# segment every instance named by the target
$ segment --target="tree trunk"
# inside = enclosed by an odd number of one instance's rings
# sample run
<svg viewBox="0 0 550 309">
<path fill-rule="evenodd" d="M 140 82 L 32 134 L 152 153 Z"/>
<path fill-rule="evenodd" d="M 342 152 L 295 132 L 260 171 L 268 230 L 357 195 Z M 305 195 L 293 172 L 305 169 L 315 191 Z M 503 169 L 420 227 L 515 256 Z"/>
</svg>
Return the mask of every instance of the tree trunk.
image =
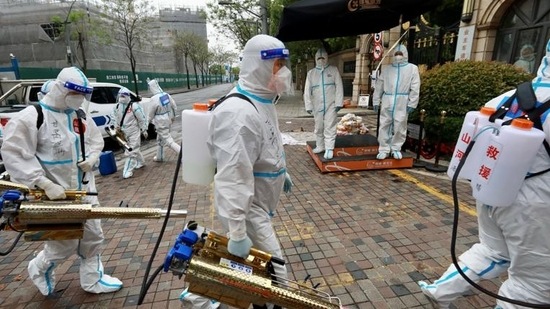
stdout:
<svg viewBox="0 0 550 309">
<path fill-rule="evenodd" d="M 136 95 L 139 95 L 138 84 L 137 85 L 136 72 L 136 60 L 131 49 L 129 51 L 130 55 L 129 59 L 130 61 L 132 73 L 132 78 L 134 83 L 134 87 Z"/>
<path fill-rule="evenodd" d="M 85 75 L 87 72 L 87 60 L 85 51 L 84 46 L 84 40 L 82 37 L 82 33 L 79 32 L 78 35 L 78 47 L 80 48 L 82 59 L 82 70 Z"/>
<path fill-rule="evenodd" d="M 198 77 L 196 64 L 194 62 L 193 64 L 194 72 L 196 84 L 196 87 L 199 88 L 199 82 Z"/>
<path fill-rule="evenodd" d="M 184 54 L 184 59 L 186 72 L 187 80 L 187 88 L 190 89 L 189 74 L 189 70 L 187 61 L 188 55 L 189 54 Z"/>
</svg>

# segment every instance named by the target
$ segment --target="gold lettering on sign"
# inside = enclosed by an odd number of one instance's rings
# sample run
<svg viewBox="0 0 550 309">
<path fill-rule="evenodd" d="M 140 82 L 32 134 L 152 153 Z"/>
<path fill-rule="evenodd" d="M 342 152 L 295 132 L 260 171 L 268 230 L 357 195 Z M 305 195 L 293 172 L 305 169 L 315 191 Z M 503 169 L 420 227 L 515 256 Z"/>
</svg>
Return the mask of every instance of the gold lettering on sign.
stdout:
<svg viewBox="0 0 550 309">
<path fill-rule="evenodd" d="M 380 5 L 382 0 L 350 0 L 348 3 L 348 10 L 353 12 L 354 11 L 358 10 L 367 9 L 380 8 Z"/>
</svg>

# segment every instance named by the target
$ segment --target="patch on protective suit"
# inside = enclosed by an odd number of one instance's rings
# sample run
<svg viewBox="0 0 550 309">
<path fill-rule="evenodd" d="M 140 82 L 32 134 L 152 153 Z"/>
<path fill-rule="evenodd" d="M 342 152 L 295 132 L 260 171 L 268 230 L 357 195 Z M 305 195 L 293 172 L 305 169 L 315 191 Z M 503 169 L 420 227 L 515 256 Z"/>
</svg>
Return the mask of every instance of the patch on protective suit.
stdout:
<svg viewBox="0 0 550 309">
<path fill-rule="evenodd" d="M 82 134 L 85 133 L 86 129 L 86 123 L 84 122 L 82 122 L 82 127 L 84 132 L 81 133 L 80 130 L 79 120 L 80 119 L 76 118 L 74 119 L 73 120 L 73 128 L 74 132 L 78 134 Z"/>
<path fill-rule="evenodd" d="M 162 106 L 166 106 L 170 103 L 170 99 L 168 94 L 161 95 L 159 99 Z"/>
</svg>

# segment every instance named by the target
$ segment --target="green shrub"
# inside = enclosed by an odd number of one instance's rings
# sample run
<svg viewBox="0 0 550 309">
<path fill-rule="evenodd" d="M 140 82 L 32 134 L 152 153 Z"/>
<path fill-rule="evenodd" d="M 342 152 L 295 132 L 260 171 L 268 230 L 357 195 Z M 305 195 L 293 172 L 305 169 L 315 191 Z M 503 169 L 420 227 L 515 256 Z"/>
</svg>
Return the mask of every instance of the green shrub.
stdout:
<svg viewBox="0 0 550 309">
<path fill-rule="evenodd" d="M 443 142 L 456 142 L 464 117 L 467 112 L 480 109 L 486 102 L 506 91 L 513 89 L 520 83 L 532 79 L 533 75 L 524 72 L 509 64 L 498 62 L 458 61 L 435 67 L 421 74 L 421 85 L 419 106 L 410 117 L 411 123 L 418 123 L 420 110 L 425 109 L 426 113 L 424 125 L 427 140 L 436 141 L 439 133 Z M 440 123 L 441 111 L 446 111 L 446 116 L 443 127 Z"/>
</svg>

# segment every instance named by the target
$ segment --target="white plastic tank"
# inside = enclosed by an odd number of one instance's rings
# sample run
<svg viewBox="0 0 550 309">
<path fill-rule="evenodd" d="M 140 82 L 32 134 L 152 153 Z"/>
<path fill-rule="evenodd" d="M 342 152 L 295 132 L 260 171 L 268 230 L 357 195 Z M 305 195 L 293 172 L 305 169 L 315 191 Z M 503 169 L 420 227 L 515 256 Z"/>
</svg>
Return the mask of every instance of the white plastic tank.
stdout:
<svg viewBox="0 0 550 309">
<path fill-rule="evenodd" d="M 215 161 L 211 156 L 206 143 L 209 135 L 208 127 L 211 117 L 211 113 L 208 109 L 208 104 L 199 103 L 195 103 L 192 110 L 186 110 L 182 111 L 182 145 L 183 149 L 182 158 L 182 178 L 187 183 L 199 185 L 209 185 L 213 180 L 215 172 Z"/>
<path fill-rule="evenodd" d="M 489 118 L 496 110 L 490 107 L 482 107 L 480 111 L 471 111 L 466 114 L 457 142 L 456 141 L 454 152 L 447 171 L 447 175 L 451 180 L 453 178 L 456 170 L 465 153 L 466 149 L 473 140 L 476 135 L 487 126 L 491 125 Z M 486 131 L 485 131 L 477 137 L 473 148 L 467 157 L 458 177 L 460 179 L 471 179 L 475 172 L 473 168 L 475 159 L 477 155 L 474 150 L 480 149 L 479 145 L 484 143 L 483 138 L 489 139 L 491 133 Z"/>
<path fill-rule="evenodd" d="M 506 207 L 511 205 L 515 200 L 522 184 L 545 137 L 544 132 L 533 127 L 533 122 L 526 119 L 514 119 L 510 125 L 502 126 L 498 135 L 493 135 L 485 149 L 484 157 L 478 165 L 478 171 L 472 180 L 471 184 L 474 198 L 485 204 L 496 207 Z"/>
</svg>

